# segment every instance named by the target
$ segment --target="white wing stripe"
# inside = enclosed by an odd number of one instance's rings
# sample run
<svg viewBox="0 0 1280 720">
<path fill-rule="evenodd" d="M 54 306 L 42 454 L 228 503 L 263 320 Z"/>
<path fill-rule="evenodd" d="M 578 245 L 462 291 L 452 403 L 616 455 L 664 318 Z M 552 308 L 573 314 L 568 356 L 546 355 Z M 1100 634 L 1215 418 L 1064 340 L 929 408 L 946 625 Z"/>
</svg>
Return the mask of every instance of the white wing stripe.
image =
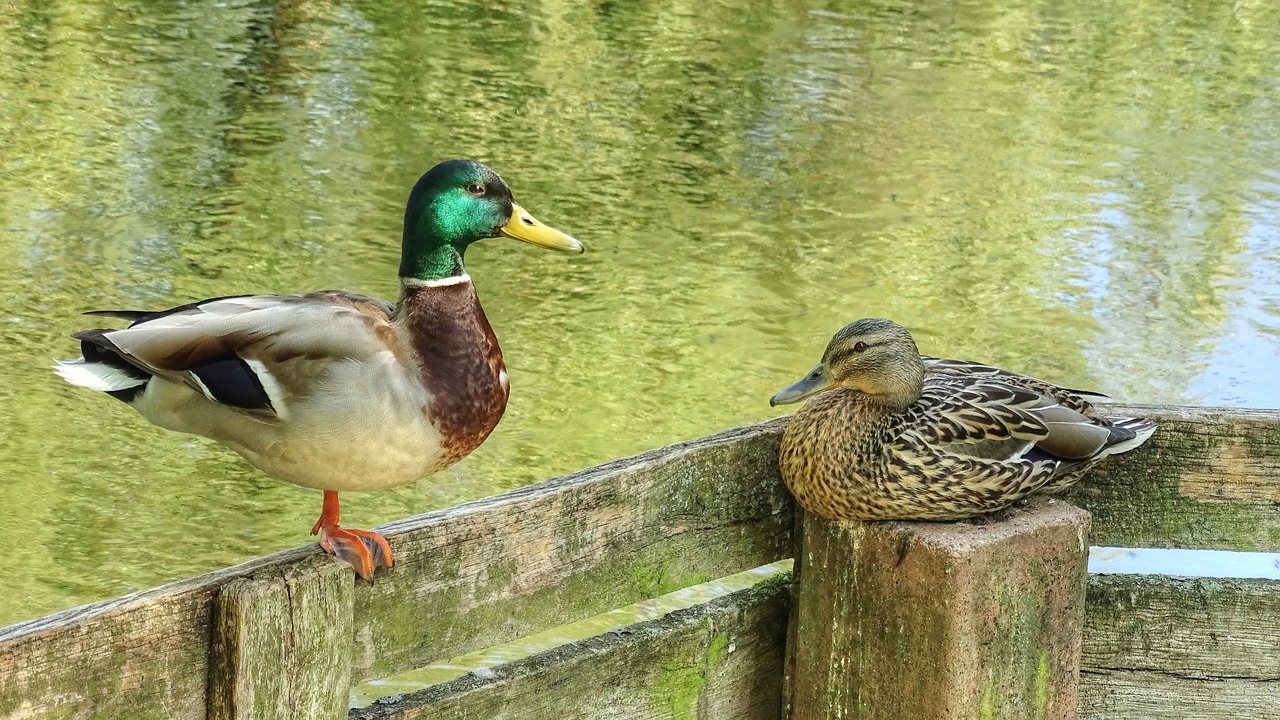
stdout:
<svg viewBox="0 0 1280 720">
<path fill-rule="evenodd" d="M 242 358 L 258 378 L 271 403 L 276 415 L 282 420 L 287 420 L 289 414 L 285 402 L 285 390 L 273 376 L 263 363 L 254 359 Z"/>
<path fill-rule="evenodd" d="M 185 375 L 191 379 L 206 398 L 214 402 L 219 402 L 212 393 L 205 383 L 193 372 L 190 372 Z"/>
</svg>

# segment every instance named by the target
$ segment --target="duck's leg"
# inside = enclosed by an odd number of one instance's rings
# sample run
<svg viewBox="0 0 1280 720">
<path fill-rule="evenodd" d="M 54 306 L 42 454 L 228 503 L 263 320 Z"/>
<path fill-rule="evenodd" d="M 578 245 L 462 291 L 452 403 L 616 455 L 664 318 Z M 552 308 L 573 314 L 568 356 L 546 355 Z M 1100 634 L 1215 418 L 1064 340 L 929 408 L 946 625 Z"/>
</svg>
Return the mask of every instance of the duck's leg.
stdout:
<svg viewBox="0 0 1280 720">
<path fill-rule="evenodd" d="M 324 491 L 322 514 L 310 532 L 319 535 L 322 549 L 351 564 L 362 579 L 369 579 L 377 567 L 391 567 L 393 563 L 391 550 L 386 540 L 377 532 L 339 527 L 339 506 L 337 491 Z"/>
</svg>

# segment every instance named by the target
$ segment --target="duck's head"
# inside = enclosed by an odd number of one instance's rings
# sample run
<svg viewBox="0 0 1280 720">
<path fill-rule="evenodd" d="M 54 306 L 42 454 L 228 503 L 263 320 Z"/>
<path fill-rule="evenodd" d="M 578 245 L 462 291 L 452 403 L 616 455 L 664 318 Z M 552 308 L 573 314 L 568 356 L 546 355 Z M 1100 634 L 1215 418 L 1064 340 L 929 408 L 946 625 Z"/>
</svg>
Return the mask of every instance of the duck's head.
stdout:
<svg viewBox="0 0 1280 720">
<path fill-rule="evenodd" d="M 854 388 L 890 407 L 904 409 L 920 397 L 925 369 L 913 339 L 905 328 L 889 320 L 868 317 L 845 326 L 830 341 L 820 363 L 802 379 L 775 394 L 770 401 L 771 406 L 797 402 L 828 389 L 839 387 Z"/>
<path fill-rule="evenodd" d="M 583 245 L 568 235 L 542 224 L 515 202 L 509 187 L 495 171 L 480 163 L 468 160 L 452 160 L 438 164 L 422 176 L 412 189 L 406 205 L 402 248 L 401 277 L 423 280 L 436 280 L 463 273 L 462 257 L 470 243 L 487 238 L 504 236 L 548 248 L 579 253 L 584 251 Z"/>
</svg>

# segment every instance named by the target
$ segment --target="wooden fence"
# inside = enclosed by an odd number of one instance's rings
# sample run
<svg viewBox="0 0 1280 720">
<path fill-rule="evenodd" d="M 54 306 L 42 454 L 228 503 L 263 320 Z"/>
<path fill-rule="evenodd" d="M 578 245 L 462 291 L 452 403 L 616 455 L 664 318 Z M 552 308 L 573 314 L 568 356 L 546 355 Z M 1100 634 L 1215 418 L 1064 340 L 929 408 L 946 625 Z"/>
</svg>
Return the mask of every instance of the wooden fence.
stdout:
<svg viewBox="0 0 1280 720">
<path fill-rule="evenodd" d="M 78 608 L 0 630 L 0 717 L 17 718 L 502 718 L 779 718 L 782 713 L 790 586 L 774 579 L 679 612 L 358 710 L 347 710 L 351 684 L 409 670 L 792 555 L 796 510 L 777 473 L 776 452 L 783 421 L 774 421 L 642 454 L 483 500 L 393 523 L 381 529 L 396 550 L 397 567 L 369 582 L 354 581 L 349 567 L 307 546 L 168 586 Z M 1280 718 L 1280 581 L 1132 575 L 1091 576 L 1085 604 L 1078 716 L 1097 720 Z M 1114 411 L 1157 418 L 1162 427 L 1146 446 L 1102 465 L 1065 498 L 1092 513 L 1092 545 L 1280 551 L 1280 412 L 1156 407 L 1116 407 Z"/>
</svg>

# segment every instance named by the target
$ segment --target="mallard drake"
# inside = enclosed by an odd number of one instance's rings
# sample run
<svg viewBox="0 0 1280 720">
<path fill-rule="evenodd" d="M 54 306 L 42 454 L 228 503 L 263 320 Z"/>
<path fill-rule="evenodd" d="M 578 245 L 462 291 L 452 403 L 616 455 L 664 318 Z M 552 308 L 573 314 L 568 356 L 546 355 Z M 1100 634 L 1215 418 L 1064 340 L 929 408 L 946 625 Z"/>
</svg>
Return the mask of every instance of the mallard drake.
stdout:
<svg viewBox="0 0 1280 720">
<path fill-rule="evenodd" d="M 848 324 L 831 339 L 819 364 L 806 377 L 772 396 L 771 406 L 812 398 L 791 418 L 781 441 L 780 468 L 784 481 L 803 508 L 829 519 L 884 520 L 958 520 L 998 510 L 1032 493 L 1065 489 L 1098 459 L 1130 450 L 1146 442 L 1157 426 L 1147 419 L 1099 415 L 1086 397 L 1100 397 L 976 363 L 921 356 L 909 332 L 890 320 L 871 318 Z"/>
<path fill-rule="evenodd" d="M 539 222 L 514 201 L 508 185 L 489 166 L 456 159 L 436 165 L 419 179 L 409 195 L 404 216 L 399 299 L 395 304 L 352 292 L 326 291 L 294 295 L 251 295 L 214 298 L 162 311 L 96 311 L 85 314 L 117 317 L 131 321 L 127 329 L 93 329 L 75 333 L 84 356 L 55 366 L 58 374 L 74 385 L 101 391 L 124 402 L 161 428 L 204 436 L 230 448 L 267 475 L 323 492 L 323 510 L 311 533 L 319 535 L 321 548 L 349 562 L 363 579 L 392 562 L 390 546 L 378 533 L 339 527 L 338 492 L 391 488 L 437 472 L 465 457 L 485 440 L 503 415 L 510 389 L 501 350 L 462 262 L 469 244 L 501 235 L 559 251 L 584 252 L 580 242 Z"/>
</svg>

